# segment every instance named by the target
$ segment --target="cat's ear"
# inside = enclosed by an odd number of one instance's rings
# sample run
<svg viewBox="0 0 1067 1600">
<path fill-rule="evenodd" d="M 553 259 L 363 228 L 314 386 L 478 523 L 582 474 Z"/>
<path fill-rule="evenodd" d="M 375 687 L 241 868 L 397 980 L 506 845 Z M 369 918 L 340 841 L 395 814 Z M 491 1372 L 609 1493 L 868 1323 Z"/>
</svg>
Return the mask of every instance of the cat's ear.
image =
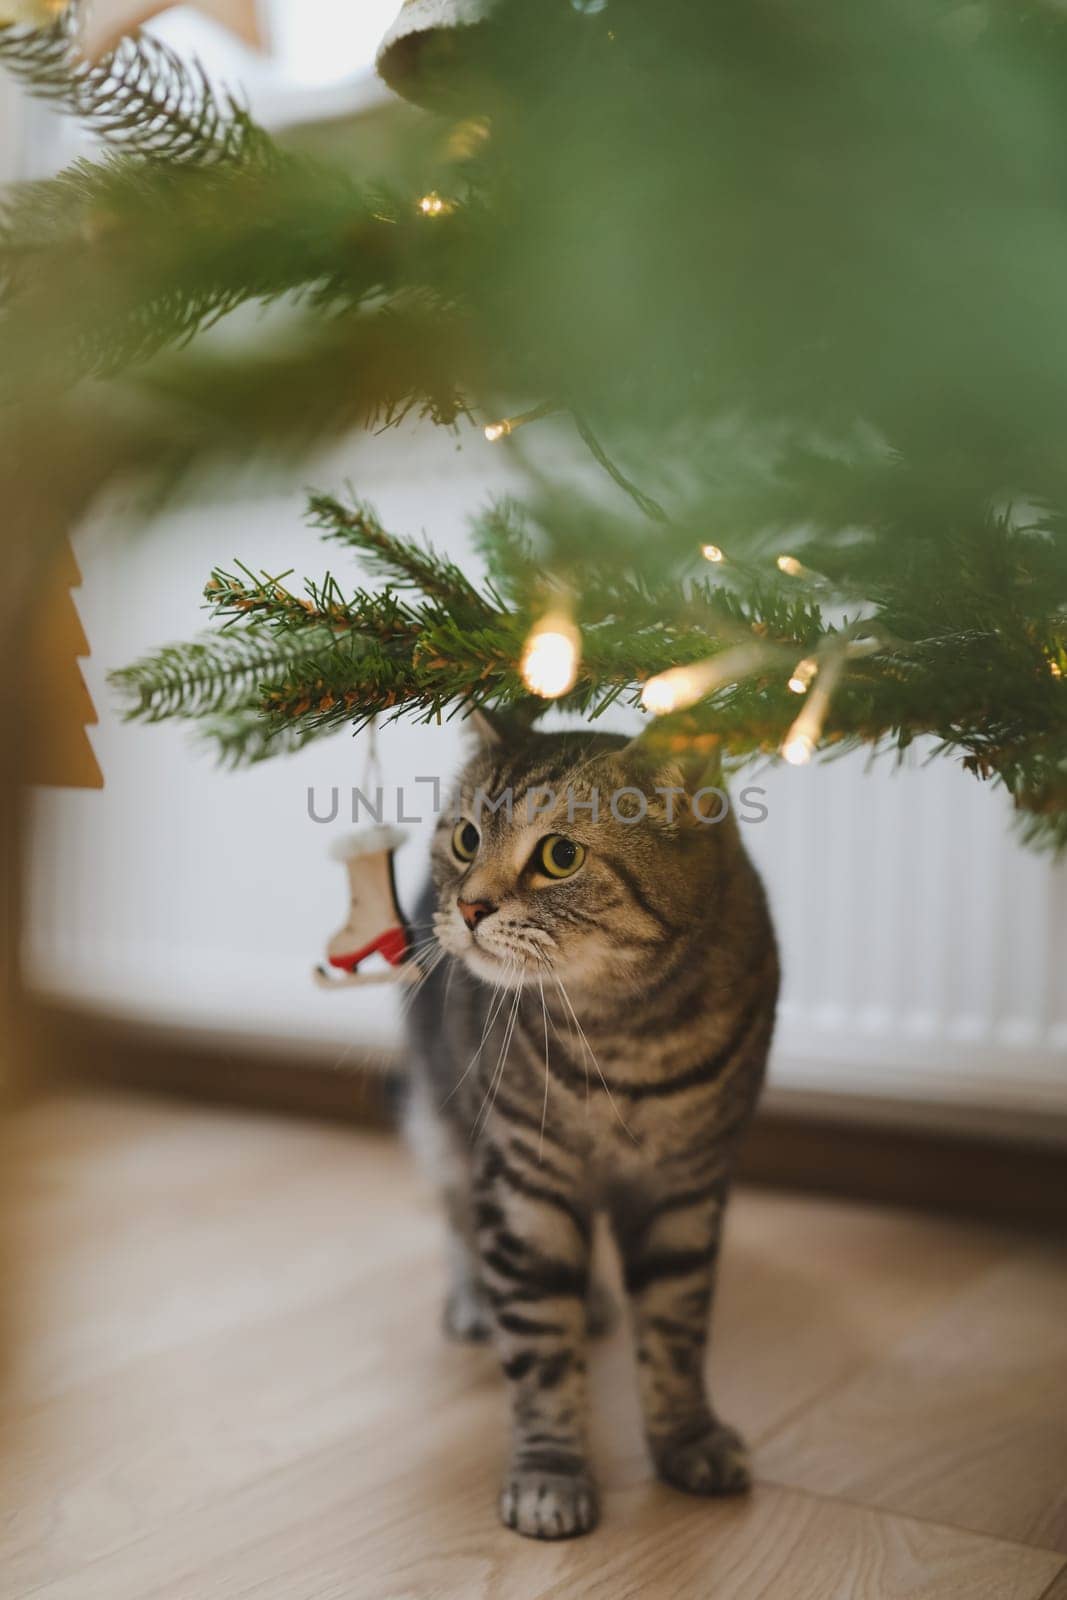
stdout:
<svg viewBox="0 0 1067 1600">
<path fill-rule="evenodd" d="M 491 749 L 503 744 L 503 736 L 495 716 L 490 712 L 477 706 L 464 720 L 463 725 L 465 731 L 469 732 L 484 749 Z"/>
<path fill-rule="evenodd" d="M 721 748 L 717 743 L 684 743 L 678 748 L 663 749 L 655 739 L 648 739 L 646 730 L 624 747 L 621 754 L 639 781 L 643 781 L 652 792 L 681 791 L 691 800 L 703 790 L 721 792 L 723 784 Z M 714 793 L 703 795 L 700 802 L 701 811 L 721 804 Z M 676 807 L 671 809 L 680 815 L 696 815 L 687 807 L 682 807 L 679 812 Z"/>
<path fill-rule="evenodd" d="M 504 708 L 474 707 L 465 719 L 464 725 L 486 749 L 521 744 L 545 705 L 533 697 L 526 697 Z"/>
<path fill-rule="evenodd" d="M 674 759 L 688 793 L 693 794 L 705 787 L 722 785 L 723 771 L 721 746 L 716 743 L 702 747 L 695 745 L 675 754 Z"/>
<path fill-rule="evenodd" d="M 717 741 L 695 741 L 665 748 L 649 735 L 647 728 L 628 742 L 620 751 L 621 759 L 640 770 L 673 775 L 673 781 L 685 787 L 690 794 L 702 786 L 718 784 L 722 777 L 722 760 L 721 747 Z"/>
</svg>

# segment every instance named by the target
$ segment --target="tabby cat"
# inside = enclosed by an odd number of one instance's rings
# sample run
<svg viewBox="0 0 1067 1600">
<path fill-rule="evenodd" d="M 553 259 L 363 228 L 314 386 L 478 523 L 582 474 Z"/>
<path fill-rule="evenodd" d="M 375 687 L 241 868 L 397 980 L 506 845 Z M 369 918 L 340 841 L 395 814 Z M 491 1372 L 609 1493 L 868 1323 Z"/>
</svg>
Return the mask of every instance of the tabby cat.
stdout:
<svg viewBox="0 0 1067 1600">
<path fill-rule="evenodd" d="M 447 1216 L 450 1268 L 445 1327 L 455 1338 L 494 1338 L 511 1392 L 513 1447 L 500 1498 L 501 1520 L 522 1534 L 549 1540 L 584 1533 L 598 1520 L 598 1497 L 586 1449 L 586 1339 L 597 1310 L 589 1276 L 594 1214 L 605 1211 L 619 1249 L 632 1320 L 644 1421 L 652 1460 L 663 1479 L 694 1494 L 733 1493 L 749 1483 L 743 1441 L 713 1411 L 705 1386 L 705 1348 L 721 1229 L 735 1147 L 757 1099 L 773 1027 L 778 981 L 776 946 L 763 891 L 730 815 L 713 825 L 693 802 L 680 770 L 656 771 L 621 737 L 526 733 L 518 743 L 487 739 L 461 775 L 456 806 L 441 817 L 432 848 L 432 886 L 418 914 L 444 952 L 411 1003 L 409 1022 L 414 1067 L 409 1119 L 415 1140 L 433 1157 Z"/>
</svg>

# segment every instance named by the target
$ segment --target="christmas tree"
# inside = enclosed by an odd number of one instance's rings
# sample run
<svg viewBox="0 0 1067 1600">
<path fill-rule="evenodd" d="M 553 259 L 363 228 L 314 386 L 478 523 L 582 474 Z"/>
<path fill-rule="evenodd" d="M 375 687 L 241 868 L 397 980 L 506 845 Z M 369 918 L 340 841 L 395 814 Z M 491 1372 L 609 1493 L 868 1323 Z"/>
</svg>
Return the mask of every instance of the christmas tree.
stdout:
<svg viewBox="0 0 1067 1600">
<path fill-rule="evenodd" d="M 618 701 L 645 710 L 649 744 L 737 764 L 763 752 L 797 762 L 855 745 L 900 752 L 919 736 L 1010 791 L 1033 841 L 1067 846 L 1067 190 L 1067 16 L 1049 0 L 856 4 L 851 0 L 658 0 L 468 0 L 430 30 L 401 18 L 381 61 L 386 76 L 424 109 L 398 104 L 386 138 L 342 121 L 271 137 L 239 102 L 145 34 L 88 64 L 70 7 L 47 27 L 0 29 L 0 57 L 28 86 L 83 118 L 105 142 L 100 156 L 7 195 L 0 232 L 4 409 L 0 476 L 18 537 L 69 524 L 104 487 L 134 481 L 155 503 L 206 471 L 253 459 L 290 463 L 356 425 L 390 425 L 414 412 L 517 459 L 528 481 L 523 499 L 472 509 L 485 570 L 467 573 L 423 543 L 386 528 L 357 496 L 312 495 L 309 513 L 332 547 L 357 556 L 377 582 L 218 569 L 206 581 L 215 629 L 116 674 L 133 716 L 195 718 L 231 762 L 257 761 L 369 719 L 556 705 L 594 717 Z M 237 314 L 249 303 L 274 310 L 252 328 Z"/>
</svg>

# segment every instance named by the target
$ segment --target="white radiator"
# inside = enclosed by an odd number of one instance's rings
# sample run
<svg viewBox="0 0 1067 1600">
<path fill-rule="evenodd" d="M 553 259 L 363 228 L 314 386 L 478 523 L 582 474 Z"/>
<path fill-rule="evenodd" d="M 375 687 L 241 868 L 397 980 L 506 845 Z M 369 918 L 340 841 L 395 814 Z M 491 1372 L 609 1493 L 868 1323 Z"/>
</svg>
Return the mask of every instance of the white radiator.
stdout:
<svg viewBox="0 0 1067 1600">
<path fill-rule="evenodd" d="M 922 767 L 917 751 L 902 770 L 857 754 L 814 769 L 776 769 L 765 776 L 771 818 L 747 831 L 768 885 L 780 929 L 785 975 L 776 1078 L 784 1093 L 843 1111 L 862 1096 L 871 1110 L 926 1116 L 1007 1132 L 1022 1126 L 1060 1138 L 1067 1123 L 1067 869 L 1020 847 L 1011 832 L 1011 806 L 1003 794 L 942 759 Z"/>
</svg>

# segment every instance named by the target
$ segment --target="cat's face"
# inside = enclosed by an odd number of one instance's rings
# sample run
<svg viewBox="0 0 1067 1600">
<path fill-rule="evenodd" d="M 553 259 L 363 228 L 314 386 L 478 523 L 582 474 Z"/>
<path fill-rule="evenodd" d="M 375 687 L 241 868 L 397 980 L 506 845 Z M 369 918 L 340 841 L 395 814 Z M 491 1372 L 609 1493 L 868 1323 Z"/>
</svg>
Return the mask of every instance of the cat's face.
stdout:
<svg viewBox="0 0 1067 1600">
<path fill-rule="evenodd" d="M 694 821 L 682 792 L 671 803 L 656 789 L 684 785 L 676 768 L 652 774 L 628 755 L 624 740 L 602 736 L 529 734 L 517 750 L 502 746 L 483 748 L 461 774 L 456 802 L 440 819 L 433 845 L 433 871 L 439 897 L 434 929 L 439 943 L 481 979 L 512 988 L 560 977 L 569 985 L 617 990 L 630 988 L 686 922 L 706 885 L 718 852 L 708 835 L 720 831 Z M 619 820 L 643 811 L 637 791 L 644 797 L 645 813 L 638 821 Z"/>
</svg>

